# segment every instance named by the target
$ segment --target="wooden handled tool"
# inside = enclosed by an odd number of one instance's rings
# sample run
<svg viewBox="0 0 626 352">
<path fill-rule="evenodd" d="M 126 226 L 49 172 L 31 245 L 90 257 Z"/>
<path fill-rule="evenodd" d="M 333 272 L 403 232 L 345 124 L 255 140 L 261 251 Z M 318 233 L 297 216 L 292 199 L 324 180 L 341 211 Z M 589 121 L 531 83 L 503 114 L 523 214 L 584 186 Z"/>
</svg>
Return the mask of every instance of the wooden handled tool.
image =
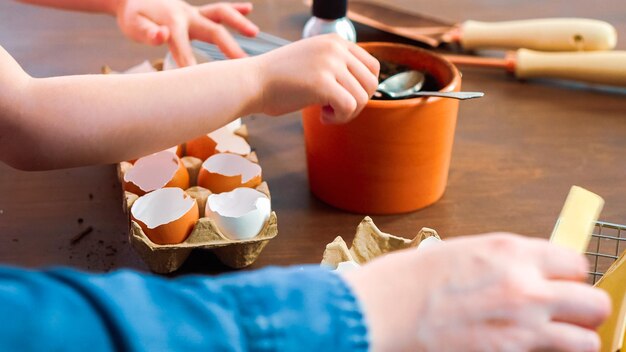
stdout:
<svg viewBox="0 0 626 352">
<path fill-rule="evenodd" d="M 534 78 L 554 78 L 572 80 L 618 86 L 626 86 L 626 51 L 586 52 L 565 52 L 553 53 L 539 52 L 526 49 L 521 49 L 508 53 L 505 58 L 490 58 L 456 55 L 443 55 L 454 64 L 484 67 L 501 68 L 513 74 L 519 79 Z"/>
<path fill-rule="evenodd" d="M 543 51 L 580 51 L 611 50 L 616 46 L 617 32 L 611 24 L 598 20 L 578 18 L 553 18 L 495 22 L 467 21 L 457 24 L 385 4 L 376 3 L 365 0 L 350 0 L 347 15 L 352 20 L 377 29 L 419 41 L 434 47 L 444 43 L 458 43 L 465 49 L 510 49 L 525 48 Z"/>
</svg>

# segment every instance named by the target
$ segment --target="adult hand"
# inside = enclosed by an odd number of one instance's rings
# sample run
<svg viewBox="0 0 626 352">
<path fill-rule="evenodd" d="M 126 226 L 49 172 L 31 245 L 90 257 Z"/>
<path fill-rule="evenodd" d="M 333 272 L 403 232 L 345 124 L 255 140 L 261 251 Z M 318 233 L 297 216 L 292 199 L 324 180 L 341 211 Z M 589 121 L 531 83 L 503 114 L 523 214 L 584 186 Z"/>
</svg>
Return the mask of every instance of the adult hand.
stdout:
<svg viewBox="0 0 626 352">
<path fill-rule="evenodd" d="M 345 278 L 362 302 L 371 333 L 373 350 L 386 351 L 412 350 L 417 351 L 530 351 L 544 350 L 569 351 L 598 351 L 600 345 L 598 337 L 593 329 L 600 325 L 610 312 L 610 301 L 606 293 L 583 283 L 589 265 L 583 256 L 540 240 L 505 234 L 494 234 L 453 239 L 419 252 L 409 250 L 383 257 L 357 270 L 346 272 Z"/>
<path fill-rule="evenodd" d="M 262 93 L 261 106 L 258 110 L 270 115 L 278 115 L 297 110 L 310 105 L 323 105 L 322 117 L 326 122 L 333 123 L 347 122 L 359 113 L 376 90 L 378 82 L 379 62 L 362 48 L 335 35 L 331 34 L 311 38 L 299 41 L 254 58 L 258 68 L 255 77 L 259 77 Z"/>
<path fill-rule="evenodd" d="M 174 58 L 179 66 L 188 66 L 196 63 L 190 44 L 190 39 L 196 39 L 216 44 L 229 58 L 238 58 L 246 56 L 235 40 L 225 28 L 226 25 L 246 36 L 255 36 L 258 32 L 258 27 L 245 17 L 252 9 L 252 3 L 216 3 L 195 7 L 181 0 L 119 0 L 116 10 L 118 23 L 123 33 L 132 39 L 144 43 L 154 45 L 168 44 Z"/>
</svg>

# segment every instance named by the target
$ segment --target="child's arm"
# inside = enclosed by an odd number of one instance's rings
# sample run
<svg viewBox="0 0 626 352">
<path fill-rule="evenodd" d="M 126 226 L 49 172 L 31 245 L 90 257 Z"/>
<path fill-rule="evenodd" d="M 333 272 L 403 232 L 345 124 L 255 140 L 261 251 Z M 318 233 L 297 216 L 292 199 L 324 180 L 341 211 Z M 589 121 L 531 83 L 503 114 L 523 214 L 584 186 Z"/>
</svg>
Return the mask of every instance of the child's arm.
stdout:
<svg viewBox="0 0 626 352">
<path fill-rule="evenodd" d="M 22 2 L 71 10 L 108 13 L 117 17 L 117 21 L 123 33 L 133 40 L 147 44 L 154 45 L 168 44 L 174 58 L 180 67 L 196 64 L 190 45 L 190 39 L 196 39 L 216 44 L 228 57 L 235 58 L 245 57 L 246 55 L 223 25 L 228 26 L 244 35 L 255 36 L 259 28 L 245 17 L 252 9 L 252 3 L 218 3 L 199 6 L 193 6 L 181 0 L 18 0 Z"/>
<path fill-rule="evenodd" d="M 276 115 L 296 110 L 312 104 L 328 105 L 326 121 L 341 122 L 353 118 L 365 104 L 377 86 L 378 62 L 362 49 L 335 36 L 322 36 L 298 42 L 258 57 L 211 63 L 167 72 L 130 75 L 86 75 L 37 79 L 29 77 L 8 54 L 0 47 L 0 160 L 20 169 L 37 170 L 116 162 L 137 157 L 175 145 L 224 125 L 239 116 L 260 112 Z"/>
</svg>

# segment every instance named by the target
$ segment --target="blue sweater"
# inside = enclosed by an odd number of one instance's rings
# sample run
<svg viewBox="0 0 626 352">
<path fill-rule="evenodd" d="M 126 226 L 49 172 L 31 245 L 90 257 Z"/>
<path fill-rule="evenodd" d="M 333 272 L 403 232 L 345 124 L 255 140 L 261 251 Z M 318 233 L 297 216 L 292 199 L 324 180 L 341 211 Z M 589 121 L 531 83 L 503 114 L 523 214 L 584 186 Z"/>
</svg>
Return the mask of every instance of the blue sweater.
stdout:
<svg viewBox="0 0 626 352">
<path fill-rule="evenodd" d="M 364 351 L 368 349 L 367 331 L 359 304 L 344 281 L 335 273 L 317 266 L 270 268 L 253 272 L 230 274 L 215 278 L 197 276 L 169 279 L 124 270 L 106 274 L 93 275 L 66 269 L 35 271 L 4 267 L 0 269 L 0 351 L 275 351 Z"/>
</svg>

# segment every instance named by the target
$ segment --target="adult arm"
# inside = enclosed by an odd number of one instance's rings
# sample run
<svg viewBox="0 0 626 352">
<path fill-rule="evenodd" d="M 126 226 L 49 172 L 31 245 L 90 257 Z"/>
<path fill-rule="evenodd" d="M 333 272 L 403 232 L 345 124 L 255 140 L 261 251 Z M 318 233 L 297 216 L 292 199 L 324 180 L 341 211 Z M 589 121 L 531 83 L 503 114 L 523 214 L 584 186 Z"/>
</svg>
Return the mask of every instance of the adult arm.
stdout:
<svg viewBox="0 0 626 352">
<path fill-rule="evenodd" d="M 174 58 L 180 67 L 196 64 L 190 43 L 191 38 L 216 44 L 228 57 L 235 58 L 246 57 L 245 53 L 223 25 L 227 26 L 246 36 L 255 36 L 258 32 L 258 27 L 248 20 L 245 16 L 252 11 L 252 3 L 233 3 L 223 2 L 198 6 L 193 6 L 182 0 L 19 0 L 22 2 L 70 10 L 107 13 L 116 16 L 119 27 L 125 35 L 136 41 L 152 45 L 168 44 Z"/>
<path fill-rule="evenodd" d="M 357 302 L 349 289 L 338 275 L 317 266 L 285 269 L 274 268 L 213 278 L 196 276 L 176 279 L 168 279 L 126 271 L 100 275 L 86 274 L 66 269 L 37 272 L 11 268 L 0 268 L 0 314 L 6 322 L 0 332 L 0 350 L 7 351 L 75 350 L 80 351 L 291 351 L 366 351 L 368 346 L 364 321 Z"/>
<path fill-rule="evenodd" d="M 347 272 L 345 277 L 362 303 L 374 351 L 544 351 L 581 352 L 600 351 L 600 341 L 595 329 L 609 316 L 610 300 L 606 293 L 585 283 L 589 264 L 584 256 L 541 240 L 506 234 L 492 234 L 479 236 L 460 237 L 417 251 L 409 250 L 375 260 L 361 269 Z"/>
<path fill-rule="evenodd" d="M 103 275 L 89 275 L 66 270 L 35 272 L 6 268 L 0 270 L 0 316 L 11 319 L 0 332 L 0 350 L 47 350 L 64 349 L 143 350 L 360 351 L 369 348 L 373 351 L 549 351 L 586 352 L 599 350 L 599 340 L 595 330 L 610 313 L 610 302 L 606 293 L 583 283 L 588 264 L 583 256 L 541 240 L 501 234 L 457 238 L 419 251 L 411 249 L 381 257 L 341 277 L 318 267 L 275 269 L 229 275 L 218 278 L 192 277 L 170 280 L 124 271 Z"/>
<path fill-rule="evenodd" d="M 331 35 L 301 41 L 257 57 L 211 63 L 165 72 L 129 75 L 87 75 L 36 79 L 28 76 L 8 54 L 0 48 L 0 128 L 0 159 L 17 168 L 29 170 L 38 170 L 115 162 L 134 158 L 167 148 L 216 129 L 240 116 L 261 112 L 276 115 L 296 110 L 314 104 L 333 107 L 325 118 L 329 121 L 342 122 L 355 117 L 373 93 L 377 85 L 378 62 L 358 46 Z"/>
</svg>

